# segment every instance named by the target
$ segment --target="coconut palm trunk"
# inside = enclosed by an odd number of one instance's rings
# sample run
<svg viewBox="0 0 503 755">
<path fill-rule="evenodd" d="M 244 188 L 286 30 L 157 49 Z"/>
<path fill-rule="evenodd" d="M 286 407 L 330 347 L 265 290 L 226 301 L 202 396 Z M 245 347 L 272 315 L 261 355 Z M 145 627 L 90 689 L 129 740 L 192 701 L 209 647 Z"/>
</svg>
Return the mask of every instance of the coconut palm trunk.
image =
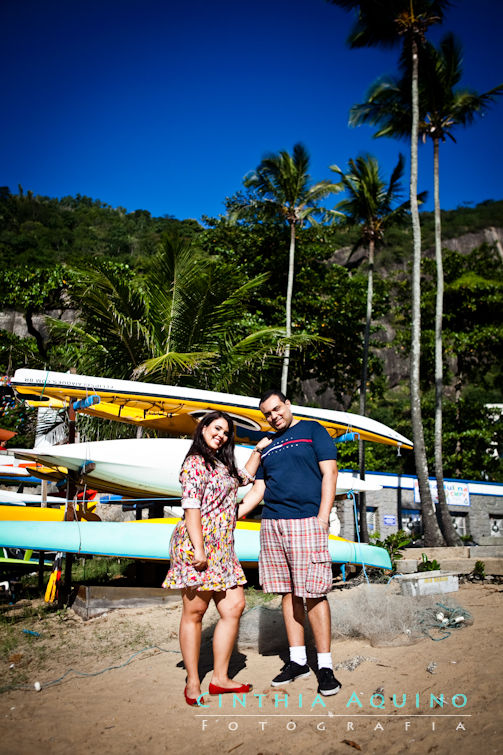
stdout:
<svg viewBox="0 0 503 755">
<path fill-rule="evenodd" d="M 452 34 L 448 32 L 442 40 L 438 49 L 431 44 L 423 42 L 419 49 L 421 76 L 419 83 L 419 125 L 423 139 L 430 138 L 433 144 L 435 219 L 435 247 L 437 278 L 437 288 L 434 337 L 435 341 L 435 435 L 434 439 L 435 473 L 439 495 L 438 519 L 444 536 L 449 545 L 461 544 L 446 504 L 443 480 L 442 445 L 443 352 L 442 345 L 443 290 L 443 274 L 441 240 L 441 221 L 439 191 L 439 144 L 448 136 L 455 142 L 452 132 L 453 127 L 471 123 L 477 114 L 483 114 L 496 97 L 503 93 L 503 85 L 499 85 L 486 92 L 482 93 L 456 87 L 462 76 L 462 49 Z M 350 121 L 352 125 L 371 123 L 380 127 L 375 136 L 392 136 L 400 138 L 410 138 L 411 128 L 411 108 L 410 55 L 402 58 L 401 67 L 405 74 L 400 80 L 389 77 L 380 77 L 370 88 L 365 102 L 352 107 Z"/>
<path fill-rule="evenodd" d="M 368 271 L 367 294 L 366 321 L 365 325 L 362 367 L 359 403 L 359 411 L 362 416 L 366 416 L 366 399 L 369 351 L 373 298 L 373 280 L 375 249 L 375 240 L 370 238 L 368 248 Z M 364 542 L 369 542 L 369 535 L 368 531 L 366 499 L 365 493 L 359 493 L 360 527 L 361 540 Z M 366 464 L 365 459 L 365 442 L 359 439 L 359 471 L 361 479 L 365 479 Z"/>
<path fill-rule="evenodd" d="M 286 305 L 286 337 L 288 340 L 291 336 L 291 324 L 292 302 L 295 259 L 295 245 L 296 241 L 295 220 L 290 220 L 290 236 L 289 259 L 287 288 Z M 283 359 L 281 383 L 281 391 L 287 396 L 288 377 L 290 354 L 290 344 L 287 342 Z"/>
<path fill-rule="evenodd" d="M 244 184 L 250 193 L 246 196 L 228 203 L 231 218 L 245 218 L 251 213 L 265 219 L 280 219 L 290 227 L 290 240 L 287 284 L 285 333 L 286 337 L 286 344 L 283 351 L 283 344 L 278 345 L 283 352 L 281 387 L 282 393 L 287 394 L 292 338 L 292 309 L 296 235 L 296 225 L 301 226 L 308 222 L 315 223 L 314 214 L 326 212 L 320 205 L 320 200 L 339 189 L 327 180 L 312 184 L 308 171 L 309 167 L 309 155 L 306 149 L 300 142 L 293 147 L 293 155 L 284 150 L 265 155 L 258 167 L 244 178 Z"/>
<path fill-rule="evenodd" d="M 443 349 L 442 342 L 444 282 L 442 252 L 440 195 L 439 184 L 439 144 L 440 140 L 437 136 L 433 141 L 434 167 L 434 200 L 435 234 L 436 284 L 435 333 L 435 416 L 434 439 L 435 473 L 438 495 L 438 510 L 442 531 L 448 546 L 463 545 L 461 540 L 454 527 L 453 520 L 448 508 L 445 494 L 443 468 L 443 444 L 442 440 L 443 422 Z"/>
<path fill-rule="evenodd" d="M 410 204 L 412 220 L 413 238 L 412 290 L 411 315 L 411 359 L 410 378 L 411 412 L 416 468 L 421 504 L 424 533 L 424 542 L 426 546 L 436 546 L 443 545 L 444 541 L 438 525 L 429 487 L 428 470 L 421 409 L 420 389 L 421 314 L 420 310 L 421 274 L 421 235 L 417 195 L 418 175 L 418 136 L 419 114 L 418 79 L 418 41 L 413 35 L 411 41 L 412 71 L 412 120 L 410 153 L 411 157 L 410 174 Z"/>
</svg>

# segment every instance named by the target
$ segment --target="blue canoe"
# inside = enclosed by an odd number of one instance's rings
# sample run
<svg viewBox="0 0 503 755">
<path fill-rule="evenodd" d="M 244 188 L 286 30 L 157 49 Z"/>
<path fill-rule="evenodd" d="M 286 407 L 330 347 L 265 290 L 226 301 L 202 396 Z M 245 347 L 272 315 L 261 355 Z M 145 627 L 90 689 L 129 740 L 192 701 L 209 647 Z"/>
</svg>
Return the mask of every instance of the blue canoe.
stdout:
<svg viewBox="0 0 503 755">
<path fill-rule="evenodd" d="M 157 521 L 123 522 L 50 522 L 8 521 L 0 522 L 0 546 L 5 547 L 99 555 L 161 560 L 169 560 L 169 539 L 178 519 L 166 519 Z M 329 546 L 332 562 L 358 564 L 391 570 L 390 556 L 385 549 L 373 545 L 357 543 L 333 536 L 329 536 Z M 259 550 L 259 522 L 238 522 L 235 534 L 235 547 L 240 562 L 257 562 Z"/>
</svg>

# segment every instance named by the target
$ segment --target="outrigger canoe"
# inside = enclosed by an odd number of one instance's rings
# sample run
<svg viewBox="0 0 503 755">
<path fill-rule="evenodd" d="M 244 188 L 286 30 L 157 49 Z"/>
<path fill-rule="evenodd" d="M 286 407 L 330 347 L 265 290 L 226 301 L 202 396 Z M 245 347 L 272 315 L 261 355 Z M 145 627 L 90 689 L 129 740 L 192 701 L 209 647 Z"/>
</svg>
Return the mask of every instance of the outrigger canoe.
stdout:
<svg viewBox="0 0 503 755">
<path fill-rule="evenodd" d="M 0 522 L 0 546 L 49 551 L 59 551 L 73 553 L 159 560 L 169 560 L 169 539 L 178 519 L 172 518 L 154 521 L 150 520 L 135 522 Z M 372 545 L 353 542 L 329 535 L 329 548 L 333 563 L 344 563 L 357 564 L 391 570 L 390 556 L 385 549 Z M 237 556 L 241 562 L 256 563 L 258 559 L 260 522 L 251 521 L 238 522 L 235 532 L 235 545 Z"/>
</svg>

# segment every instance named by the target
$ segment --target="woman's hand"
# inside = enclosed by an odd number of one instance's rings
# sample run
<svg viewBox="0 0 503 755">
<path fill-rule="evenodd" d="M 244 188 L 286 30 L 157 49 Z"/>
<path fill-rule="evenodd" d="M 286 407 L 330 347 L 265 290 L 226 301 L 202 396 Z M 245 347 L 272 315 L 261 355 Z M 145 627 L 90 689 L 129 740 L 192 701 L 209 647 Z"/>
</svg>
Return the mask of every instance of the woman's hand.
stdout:
<svg viewBox="0 0 503 755">
<path fill-rule="evenodd" d="M 272 443 L 272 439 L 268 438 L 269 437 L 264 437 L 256 444 L 254 450 L 258 453 L 262 453 L 263 450 Z"/>
<path fill-rule="evenodd" d="M 207 558 L 204 549 L 196 548 L 194 552 L 194 556 L 192 564 L 197 571 L 203 571 L 207 569 L 208 565 Z"/>
</svg>

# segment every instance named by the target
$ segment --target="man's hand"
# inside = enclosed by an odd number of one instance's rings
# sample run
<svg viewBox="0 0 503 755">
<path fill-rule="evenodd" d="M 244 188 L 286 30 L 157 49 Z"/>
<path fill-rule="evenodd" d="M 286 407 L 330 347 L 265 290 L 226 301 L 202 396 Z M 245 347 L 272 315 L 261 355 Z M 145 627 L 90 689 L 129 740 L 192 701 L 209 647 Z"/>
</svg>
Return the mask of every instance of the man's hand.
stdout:
<svg viewBox="0 0 503 755">
<path fill-rule="evenodd" d="M 318 516 L 317 518 L 321 525 L 326 531 L 328 534 L 329 530 L 330 524 L 328 520 L 323 519 Z"/>
</svg>

